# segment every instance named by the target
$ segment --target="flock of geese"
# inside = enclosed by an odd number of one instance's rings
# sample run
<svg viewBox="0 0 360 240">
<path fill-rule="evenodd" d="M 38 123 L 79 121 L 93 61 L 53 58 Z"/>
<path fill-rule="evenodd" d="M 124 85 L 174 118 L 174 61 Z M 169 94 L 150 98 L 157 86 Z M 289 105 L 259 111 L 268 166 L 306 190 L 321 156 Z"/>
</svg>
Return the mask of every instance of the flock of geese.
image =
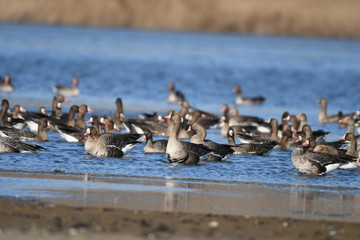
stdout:
<svg viewBox="0 0 360 240">
<path fill-rule="evenodd" d="M 82 142 L 87 154 L 102 157 L 122 157 L 143 141 L 144 145 L 144 153 L 163 153 L 171 163 L 190 165 L 196 164 L 200 161 L 223 161 L 231 155 L 267 155 L 275 148 L 286 151 L 292 150 L 291 160 L 294 167 L 300 172 L 305 174 L 320 175 L 325 174 L 339 168 L 360 168 L 360 154 L 357 147 L 360 137 L 355 135 L 360 130 L 359 123 L 360 111 L 349 114 L 340 113 L 333 115 L 327 115 L 327 103 L 325 99 L 317 100 L 321 107 L 318 122 L 339 124 L 347 128 L 345 136 L 337 141 L 331 142 L 325 141 L 325 136 L 330 133 L 322 130 L 313 131 L 311 127 L 307 122 L 306 114 L 290 115 L 287 111 L 282 114 L 280 122 L 275 118 L 265 121 L 261 117 L 240 115 L 236 107 L 222 106 L 222 117 L 217 115 L 192 107 L 181 92 L 175 89 L 174 83 L 168 83 L 169 94 L 167 100 L 170 104 L 179 103 L 181 107 L 180 111 L 169 110 L 166 116 L 161 116 L 156 113 L 144 115 L 138 118 L 126 119 L 121 98 L 117 98 L 115 102 L 116 110 L 115 115 L 101 116 L 92 115 L 86 123 L 85 115 L 94 112 L 90 107 L 85 104 L 78 106 L 73 104 L 67 113 L 62 113 L 62 102 L 69 101 L 68 96 L 79 96 L 78 78 L 73 78 L 71 87 L 65 86 L 54 86 L 55 95 L 53 99 L 51 113 L 47 114 L 44 107 L 40 107 L 38 112 L 28 112 L 19 105 L 14 105 L 11 111 L 8 99 L 2 99 L 2 108 L 0 112 L 0 152 L 20 153 L 25 152 L 35 153 L 46 149 L 39 145 L 30 142 L 37 142 L 48 141 L 47 131 L 57 132 L 61 138 L 69 142 Z M 265 100 L 263 96 L 244 98 L 240 87 L 236 86 L 233 91 L 236 95 L 235 104 L 240 105 L 244 104 L 253 105 L 262 104 Z M 207 139 L 207 129 L 220 128 L 220 134 L 227 139 L 227 143 L 223 144 Z M 11 83 L 11 77 L 8 75 L 0 79 L 0 91 L 11 92 L 14 88 Z M 164 139 L 153 140 L 153 136 L 164 136 Z M 128 133 L 119 133 L 123 128 Z"/>
</svg>

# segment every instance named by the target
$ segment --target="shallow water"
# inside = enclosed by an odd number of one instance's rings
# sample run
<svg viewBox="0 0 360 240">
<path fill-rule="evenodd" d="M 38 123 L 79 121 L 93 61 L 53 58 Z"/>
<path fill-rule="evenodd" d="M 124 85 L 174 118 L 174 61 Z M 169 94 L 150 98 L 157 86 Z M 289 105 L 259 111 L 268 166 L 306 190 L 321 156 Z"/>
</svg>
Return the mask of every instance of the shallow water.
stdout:
<svg viewBox="0 0 360 240">
<path fill-rule="evenodd" d="M 41 103 L 49 108 L 53 94 L 52 86 L 56 84 L 69 84 L 73 76 L 79 77 L 81 95 L 64 104 L 64 113 L 73 103 L 86 103 L 95 109 L 95 114 L 107 114 L 116 110 L 114 102 L 117 97 L 122 97 L 127 118 L 136 117 L 139 113 L 157 111 L 162 113 L 171 108 L 179 110 L 179 106 L 166 104 L 167 83 L 173 80 L 194 106 L 220 115 L 221 105 L 225 103 L 232 105 L 234 100 L 232 89 L 237 84 L 241 85 L 245 96 L 263 95 L 267 98 L 263 106 L 238 107 L 240 113 L 259 116 L 267 119 L 273 117 L 279 119 L 283 111 L 288 111 L 292 114 L 307 113 L 309 122 L 315 130 L 321 128 L 332 133 L 328 140 L 335 140 L 347 131 L 335 124 L 319 125 L 316 118 L 320 108 L 314 101 L 321 97 L 329 99 L 328 113 L 353 112 L 359 108 L 360 50 L 360 41 L 349 40 L 281 37 L 248 36 L 244 35 L 164 32 L 101 28 L 0 24 L 0 75 L 11 74 L 17 90 L 10 94 L 1 93 L 1 98 L 9 98 L 11 106 L 19 103 L 29 110 L 36 110 Z M 267 157 L 247 156 L 232 156 L 224 163 L 204 163 L 191 167 L 170 165 L 163 154 L 143 154 L 142 145 L 138 145 L 124 159 L 87 157 L 82 144 L 68 143 L 54 133 L 49 133 L 50 142 L 40 144 L 48 150 L 37 154 L 0 154 L 0 169 L 15 170 L 50 171 L 57 169 L 67 172 L 169 177 L 199 179 L 205 179 L 345 187 L 360 187 L 360 170 L 338 170 L 326 176 L 311 177 L 298 174 L 291 165 L 291 152 L 275 150 Z M 208 139 L 223 143 L 227 140 L 220 136 L 218 128 L 208 131 Z"/>
</svg>

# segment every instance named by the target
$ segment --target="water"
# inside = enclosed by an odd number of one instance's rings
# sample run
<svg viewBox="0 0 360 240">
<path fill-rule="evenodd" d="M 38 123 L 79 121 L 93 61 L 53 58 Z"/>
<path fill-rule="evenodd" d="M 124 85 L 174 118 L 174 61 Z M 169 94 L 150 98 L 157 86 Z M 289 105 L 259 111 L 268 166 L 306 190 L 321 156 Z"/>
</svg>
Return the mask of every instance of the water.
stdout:
<svg viewBox="0 0 360 240">
<path fill-rule="evenodd" d="M 332 132 L 327 140 L 335 140 L 347 131 L 335 124 L 319 125 L 316 118 L 320 108 L 314 101 L 321 97 L 329 99 L 328 113 L 353 112 L 359 108 L 360 50 L 360 41 L 352 40 L 255 36 L 228 34 L 184 33 L 119 29 L 6 24 L 0 24 L 0 75 L 11 74 L 17 90 L 10 94 L 1 93 L 1 98 L 9 98 L 11 106 L 19 102 L 29 110 L 36 110 L 41 103 L 50 106 L 52 97 L 52 86 L 60 83 L 69 85 L 73 76 L 79 77 L 81 95 L 64 104 L 64 113 L 74 103 L 86 103 L 95 109 L 95 114 L 107 114 L 115 110 L 115 98 L 122 97 L 127 117 L 136 117 L 139 113 L 157 111 L 163 113 L 169 108 L 180 109 L 175 105 L 169 105 L 165 102 L 167 95 L 167 83 L 173 80 L 193 106 L 219 114 L 223 103 L 232 105 L 234 101 L 233 86 L 240 84 L 245 96 L 263 95 L 268 99 L 263 106 L 238 107 L 240 113 L 259 116 L 267 119 L 273 117 L 278 119 L 285 110 L 292 114 L 307 113 L 309 122 L 315 130 L 321 128 Z M 291 151 L 274 150 L 269 156 L 232 156 L 224 163 L 202 163 L 197 166 L 171 166 L 163 154 L 143 154 L 143 145 L 139 145 L 123 159 L 90 157 L 86 155 L 82 144 L 67 143 L 55 133 L 49 133 L 50 142 L 39 143 L 48 150 L 37 154 L 0 154 L 0 169 L 39 171 L 52 171 L 59 169 L 66 172 L 169 177 L 189 179 L 201 179 L 274 183 L 359 188 L 360 170 L 338 170 L 326 176 L 311 177 L 298 174 L 291 165 Z M 223 143 L 227 140 L 220 136 L 218 128 L 208 131 L 208 139 Z"/>
</svg>

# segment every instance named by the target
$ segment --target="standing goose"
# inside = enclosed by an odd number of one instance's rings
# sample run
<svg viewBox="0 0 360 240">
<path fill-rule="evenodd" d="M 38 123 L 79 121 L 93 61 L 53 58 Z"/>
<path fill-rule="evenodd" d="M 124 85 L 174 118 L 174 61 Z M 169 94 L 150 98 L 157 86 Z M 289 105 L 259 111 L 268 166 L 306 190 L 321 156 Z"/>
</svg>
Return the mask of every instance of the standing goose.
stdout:
<svg viewBox="0 0 360 240">
<path fill-rule="evenodd" d="M 169 94 L 167 98 L 167 102 L 171 104 L 172 104 L 176 103 L 180 101 L 184 101 L 185 99 L 185 98 L 184 94 L 179 91 L 175 89 L 175 84 L 172 82 L 171 81 L 168 85 Z"/>
<path fill-rule="evenodd" d="M 11 81 L 11 79 L 10 75 L 6 75 L 3 80 L 0 77 L 0 91 L 2 91 L 8 93 L 12 92 L 15 89 Z"/>
<path fill-rule="evenodd" d="M 61 94 L 65 96 L 70 96 L 75 97 L 79 95 L 80 91 L 78 86 L 79 80 L 78 82 L 78 78 L 74 77 L 72 80 L 72 85 L 71 87 L 60 85 L 56 85 L 53 87 L 53 91 L 57 94 Z"/>
<path fill-rule="evenodd" d="M 213 151 L 213 152 L 204 159 L 206 161 L 223 161 L 230 155 L 234 152 L 230 145 L 222 144 L 217 143 L 210 140 L 206 140 L 206 137 L 207 133 L 206 128 L 199 123 L 195 122 L 189 126 L 189 130 L 193 130 L 198 132 L 196 134 L 192 136 L 190 141 L 191 143 L 203 145 Z"/>
<path fill-rule="evenodd" d="M 144 153 L 165 153 L 166 151 L 166 147 L 168 142 L 169 141 L 164 139 L 156 140 L 154 142 L 153 138 L 152 133 L 150 130 L 145 130 L 144 133 L 144 138 L 142 139 L 143 141 L 146 140 L 144 147 Z"/>
<path fill-rule="evenodd" d="M 205 147 L 200 145 L 187 142 L 182 142 L 178 140 L 178 135 L 181 125 L 181 116 L 177 113 L 172 113 L 164 117 L 170 119 L 168 127 L 169 129 L 169 136 L 168 143 L 166 149 L 166 156 L 168 160 L 172 163 L 176 163 L 188 165 L 192 165 L 197 164 L 200 160 L 204 158 L 211 153 L 211 150 Z"/>
<path fill-rule="evenodd" d="M 89 136 L 85 143 L 85 150 L 87 154 L 100 157 L 116 157 L 121 158 L 126 154 L 138 144 L 141 142 L 137 141 L 140 135 L 135 134 L 117 134 L 109 133 L 101 134 L 93 127 L 89 127 L 85 133 L 85 135 L 89 135 Z"/>
<path fill-rule="evenodd" d="M 234 131 L 232 127 L 230 127 L 227 135 L 228 143 L 234 151 L 233 154 L 236 155 L 258 155 L 260 156 L 269 154 L 276 145 L 277 144 L 273 142 L 261 144 L 249 143 L 236 144 L 235 141 L 234 135 Z"/>
<path fill-rule="evenodd" d="M 265 100 L 265 98 L 261 96 L 257 97 L 252 97 L 244 98 L 242 94 L 242 90 L 241 90 L 240 86 L 236 86 L 233 88 L 233 92 L 236 93 L 236 97 L 235 102 L 236 105 L 258 105 L 263 104 L 263 103 Z"/>
</svg>

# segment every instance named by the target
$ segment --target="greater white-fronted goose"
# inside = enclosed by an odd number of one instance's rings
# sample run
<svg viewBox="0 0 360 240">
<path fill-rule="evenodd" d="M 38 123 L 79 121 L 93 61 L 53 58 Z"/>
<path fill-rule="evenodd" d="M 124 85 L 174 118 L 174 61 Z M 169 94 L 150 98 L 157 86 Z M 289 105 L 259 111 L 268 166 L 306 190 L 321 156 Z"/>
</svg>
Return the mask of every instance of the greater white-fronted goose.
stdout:
<svg viewBox="0 0 360 240">
<path fill-rule="evenodd" d="M 233 92 L 236 93 L 235 104 L 238 105 L 259 105 L 264 103 L 265 99 L 263 96 L 254 97 L 250 97 L 244 98 L 242 94 L 242 90 L 241 90 L 240 86 L 236 86 L 233 88 Z"/>
<path fill-rule="evenodd" d="M 115 124 L 119 129 L 119 131 L 123 128 L 123 124 L 125 121 L 125 116 L 123 106 L 122 100 L 121 98 L 117 98 L 115 102 L 117 111 L 116 109 L 116 111 L 113 120 Z"/>
<path fill-rule="evenodd" d="M 274 142 L 267 143 L 261 144 L 248 143 L 236 144 L 234 136 L 234 130 L 230 127 L 227 135 L 228 143 L 234 151 L 233 154 L 236 155 L 256 155 L 261 156 L 269 154 L 273 149 L 276 145 L 276 143 Z"/>
<path fill-rule="evenodd" d="M 216 116 L 213 114 L 211 114 L 197 110 L 196 110 L 192 112 L 192 114 L 187 117 L 187 119 L 190 123 L 191 124 L 196 122 L 200 124 L 206 128 L 206 129 L 213 128 L 211 129 L 218 128 L 220 125 L 220 119 Z"/>
<path fill-rule="evenodd" d="M 105 122 L 104 129 L 104 133 L 109 133 L 113 131 L 120 131 L 120 130 L 114 122 L 113 120 L 109 120 Z"/>
<path fill-rule="evenodd" d="M 350 115 L 351 114 L 342 114 L 342 112 L 340 112 L 337 114 L 327 115 L 327 100 L 323 98 L 321 98 L 317 100 L 316 103 L 321 104 L 321 110 L 318 116 L 318 120 L 320 124 L 331 123 L 338 123 L 341 119 Z"/>
<path fill-rule="evenodd" d="M 356 168 L 358 167 L 356 163 L 357 157 L 348 155 L 345 150 L 339 149 L 337 149 L 331 146 L 327 145 L 318 145 L 316 142 L 314 137 L 310 137 L 312 138 L 308 138 L 304 143 L 303 141 L 303 145 L 308 147 L 308 151 L 312 151 L 314 152 L 326 154 L 334 156 L 340 161 L 342 162 L 342 163 L 339 168 L 346 169 L 352 168 Z"/>
<path fill-rule="evenodd" d="M 354 157 L 358 157 L 357 146 L 357 140 L 353 133 L 352 132 L 348 132 L 342 137 L 338 139 L 340 140 L 344 140 L 348 142 L 349 142 L 349 146 L 347 151 L 346 152 L 347 155 Z"/>
<path fill-rule="evenodd" d="M 93 127 L 89 127 L 84 135 L 89 135 L 85 143 L 85 150 L 87 154 L 100 157 L 116 157 L 121 158 L 126 154 L 138 144 L 141 142 L 137 141 L 140 135 L 135 134 L 121 134 L 107 133 L 101 134 Z"/>
<path fill-rule="evenodd" d="M 169 94 L 167 98 L 167 102 L 171 104 L 176 103 L 178 103 L 180 101 L 184 101 L 185 99 L 185 98 L 184 94 L 179 91 L 175 89 L 175 84 L 172 82 L 171 81 L 168 85 Z"/>
<path fill-rule="evenodd" d="M 79 108 L 78 117 L 75 123 L 75 126 L 81 129 L 85 129 L 86 127 L 85 118 L 85 114 L 87 113 L 91 113 L 95 111 L 88 106 L 88 105 L 83 104 L 79 106 Z"/>
<path fill-rule="evenodd" d="M 298 146 L 293 150 L 291 159 L 293 165 L 295 169 L 304 174 L 317 175 L 322 175 L 328 173 L 337 169 L 342 166 L 346 166 L 350 163 L 348 161 L 344 161 L 337 157 L 329 154 L 310 151 L 307 146 Z"/>
<path fill-rule="evenodd" d="M 75 97 L 79 95 L 80 93 L 80 91 L 78 85 L 79 81 L 78 78 L 74 77 L 72 80 L 72 85 L 71 87 L 62 85 L 56 85 L 53 87 L 53 91 L 57 94 L 60 94 L 66 96 L 70 96 Z"/>
<path fill-rule="evenodd" d="M 150 130 L 154 136 L 167 136 L 167 126 L 163 117 L 159 115 L 156 112 L 152 114 L 145 114 L 148 116 L 145 118 L 142 117 L 129 119 L 124 122 L 123 125 L 127 130 L 127 132 L 131 133 L 144 134 L 145 129 L 146 130 Z"/>
<path fill-rule="evenodd" d="M 62 114 L 62 103 L 64 102 L 68 102 L 71 100 L 69 99 L 64 97 L 64 95 L 59 95 L 59 94 L 53 97 L 52 106 L 52 112 L 50 116 L 55 118 L 60 119 Z"/>
<path fill-rule="evenodd" d="M 347 133 L 353 133 L 355 140 L 359 146 L 360 144 L 360 135 L 355 136 L 355 129 L 356 125 L 355 120 L 352 116 L 348 117 L 347 117 L 340 120 L 338 121 L 342 124 L 345 124 L 347 128 Z"/>
<path fill-rule="evenodd" d="M 10 75 L 6 75 L 3 80 L 0 77 L 0 91 L 2 91 L 8 93 L 13 92 L 15 88 L 14 87 L 11 80 L 11 76 Z"/>
<path fill-rule="evenodd" d="M 331 132 L 325 132 L 325 131 L 321 129 L 313 131 L 312 130 L 311 126 L 307 124 L 305 124 L 302 129 L 302 131 L 298 132 L 297 131 L 297 135 L 301 135 L 303 134 L 305 135 L 304 139 L 311 138 L 309 137 L 314 137 L 317 142 L 325 143 L 323 142 L 325 142 L 324 138 Z"/>
<path fill-rule="evenodd" d="M 10 124 L 11 126 L 16 128 L 20 130 L 24 128 L 26 125 L 26 123 L 23 116 L 21 115 L 24 113 L 26 113 L 26 110 L 21 106 L 17 104 L 15 105 L 14 106 L 11 115 L 11 117 L 8 117 L 7 120 L 7 124 Z"/>
<path fill-rule="evenodd" d="M 211 153 L 211 150 L 201 145 L 195 144 L 188 142 L 183 142 L 178 140 L 178 134 L 181 127 L 181 116 L 176 112 L 164 117 L 171 119 L 168 126 L 169 130 L 169 138 L 168 143 L 166 149 L 166 156 L 168 160 L 172 163 L 176 163 L 188 165 L 192 165 L 196 164 L 201 160 Z"/>
<path fill-rule="evenodd" d="M 282 138 L 281 136 L 280 142 L 277 148 L 284 151 L 288 151 L 290 149 L 293 142 L 293 137 L 292 139 L 293 133 L 292 135 L 291 127 L 289 125 L 285 124 L 284 126 L 283 124 L 282 134 Z"/>
<path fill-rule="evenodd" d="M 299 126 L 297 130 L 299 131 L 299 130 L 301 131 L 303 127 L 303 126 L 307 124 L 307 115 L 304 113 L 299 113 L 296 117 L 300 123 Z"/>
<path fill-rule="evenodd" d="M 46 115 L 46 110 L 44 106 L 40 106 L 38 112 L 30 112 L 28 111 L 23 115 L 26 126 L 28 127 L 31 132 L 36 133 L 37 133 L 38 127 L 38 125 L 41 119 L 45 118 L 46 119 L 50 119 L 50 116 Z"/>
<path fill-rule="evenodd" d="M 230 107 L 226 104 L 223 104 L 222 109 L 222 115 L 224 116 L 228 116 L 229 118 L 229 126 L 248 125 L 256 126 L 261 125 L 264 123 L 264 119 L 260 118 L 260 117 L 245 115 L 241 115 L 236 107 L 234 107 L 228 108 Z"/>
<path fill-rule="evenodd" d="M 2 108 L 0 112 L 0 126 L 1 126 L 5 125 L 7 120 L 6 117 L 7 119 L 7 114 L 9 107 L 9 101 L 7 99 L 3 99 L 2 102 Z"/>
<path fill-rule="evenodd" d="M 75 105 L 72 105 L 69 110 L 68 114 L 62 114 L 61 119 L 66 125 L 71 127 L 75 127 L 75 114 L 79 112 L 79 106 Z"/>
<path fill-rule="evenodd" d="M 0 152 L 3 153 L 35 153 L 39 151 L 45 150 L 46 149 L 38 145 L 26 143 L 14 138 L 9 137 L 5 137 L 0 135 Z"/>
<path fill-rule="evenodd" d="M 191 137 L 190 141 L 191 143 L 203 145 L 208 148 L 213 152 L 205 158 L 204 161 L 222 161 L 226 160 L 226 158 L 234 152 L 230 145 L 224 144 L 220 144 L 206 139 L 207 133 L 206 128 L 199 123 L 195 122 L 196 123 L 192 123 L 189 127 L 189 130 L 193 130 L 197 132 L 196 134 Z"/>
<path fill-rule="evenodd" d="M 153 140 L 153 136 L 151 131 L 150 130 L 146 130 L 144 131 L 144 135 L 143 142 L 144 140 L 146 141 L 144 147 L 144 153 L 165 153 L 166 151 L 166 147 L 168 142 L 169 141 L 165 139 Z"/>
<path fill-rule="evenodd" d="M 235 136 L 243 143 L 268 143 L 273 141 L 275 142 L 279 142 L 280 140 L 279 136 L 278 135 L 278 123 L 277 119 L 273 118 L 270 121 L 271 130 L 270 133 L 267 133 L 261 132 L 257 130 L 252 130 L 240 127 L 232 126 L 235 132 Z"/>
</svg>

